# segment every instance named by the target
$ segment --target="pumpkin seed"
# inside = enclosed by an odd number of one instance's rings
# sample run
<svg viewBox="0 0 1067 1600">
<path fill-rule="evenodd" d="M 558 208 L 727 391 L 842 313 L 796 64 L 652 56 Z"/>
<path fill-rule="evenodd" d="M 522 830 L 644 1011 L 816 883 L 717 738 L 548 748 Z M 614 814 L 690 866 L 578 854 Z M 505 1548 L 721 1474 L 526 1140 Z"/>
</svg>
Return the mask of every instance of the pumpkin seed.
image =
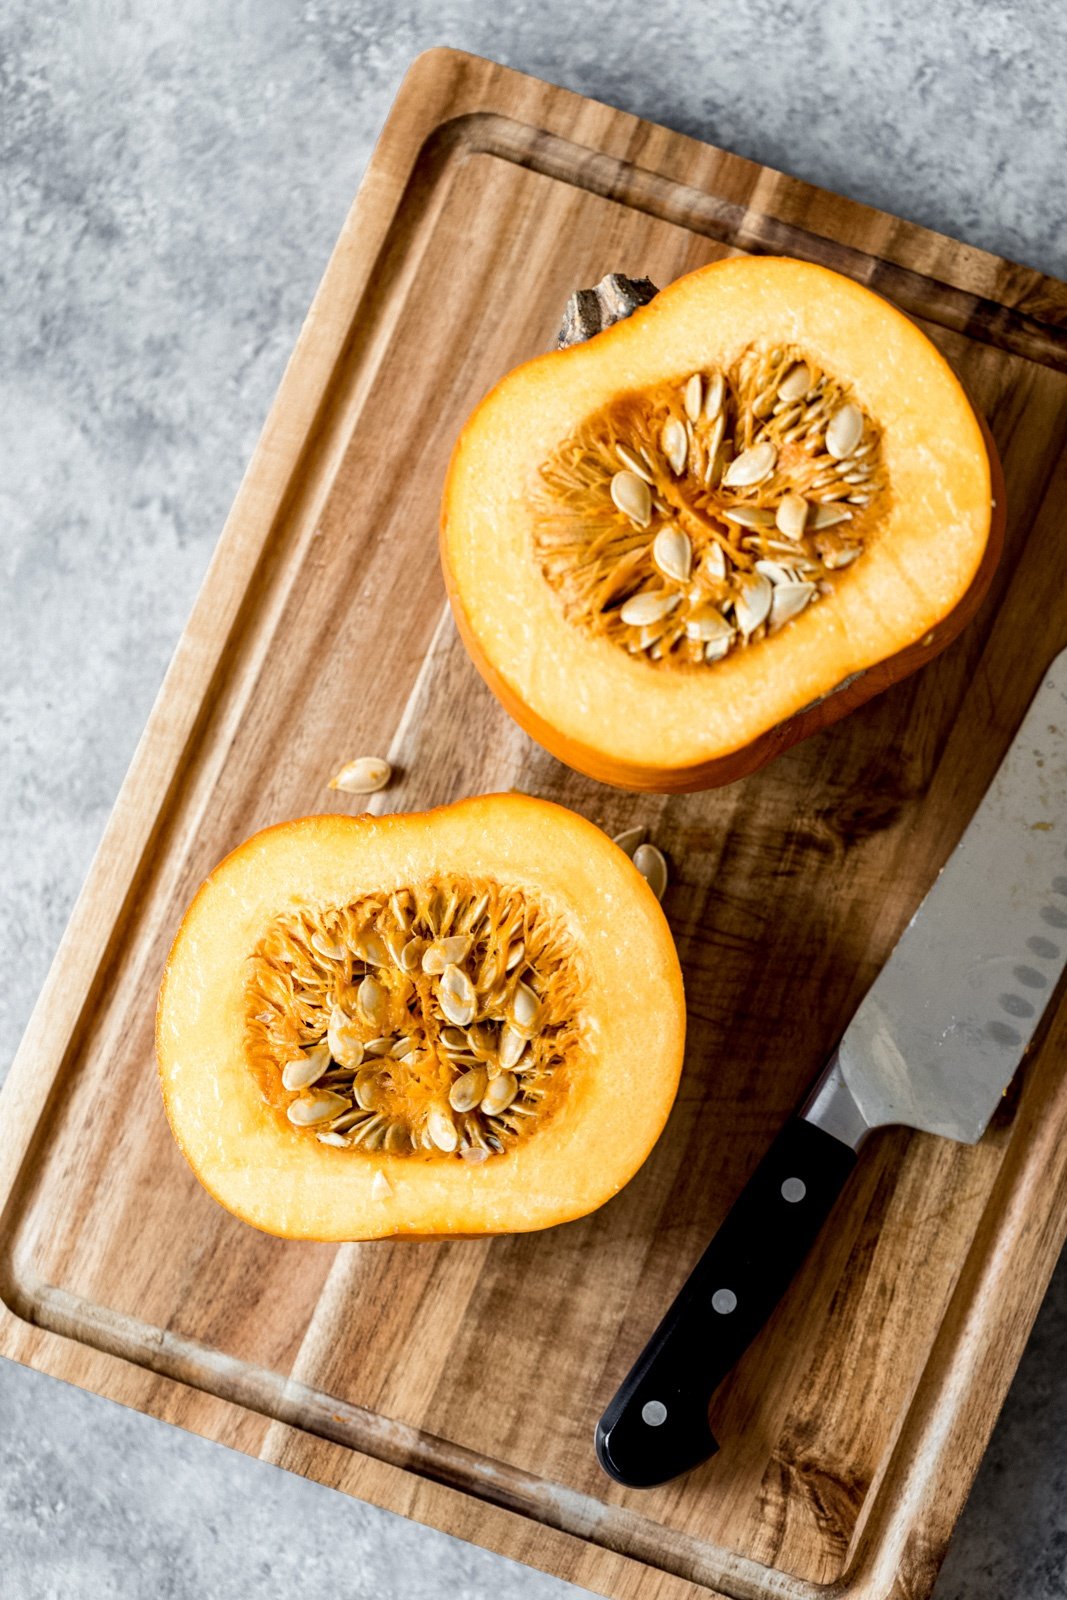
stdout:
<svg viewBox="0 0 1067 1600">
<path fill-rule="evenodd" d="M 693 374 L 687 382 L 684 391 L 684 407 L 688 418 L 691 423 L 696 423 L 700 416 L 703 399 L 703 380 L 701 374 Z"/>
<path fill-rule="evenodd" d="M 749 635 L 765 621 L 769 613 L 772 599 L 772 584 L 762 573 L 743 574 L 739 580 L 740 591 L 734 603 L 734 611 L 738 626 L 743 634 Z"/>
<path fill-rule="evenodd" d="M 518 1081 L 514 1074 L 509 1071 L 504 1071 L 488 1085 L 480 1104 L 480 1110 L 487 1116 L 497 1116 L 511 1105 L 518 1093 Z"/>
<path fill-rule="evenodd" d="M 331 1052 L 330 1046 L 319 1044 L 286 1062 L 282 1070 L 282 1083 L 287 1090 L 298 1091 L 311 1086 L 329 1069 Z"/>
<path fill-rule="evenodd" d="M 846 459 L 861 442 L 864 425 L 863 415 L 859 407 L 850 402 L 839 407 L 832 416 L 826 430 L 826 447 L 828 454 L 837 459 Z"/>
<path fill-rule="evenodd" d="M 487 1071 L 484 1065 L 472 1068 L 453 1082 L 449 1091 L 449 1103 L 456 1112 L 463 1113 L 469 1112 L 479 1105 L 486 1093 L 489 1081 Z"/>
<path fill-rule="evenodd" d="M 727 573 L 727 565 L 726 556 L 722 546 L 716 543 L 708 546 L 703 559 L 703 566 L 709 576 L 715 580 L 725 580 Z"/>
<path fill-rule="evenodd" d="M 541 1001 L 533 989 L 521 980 L 516 987 L 511 1002 L 508 1019 L 514 1029 L 528 1038 L 536 1031 L 541 1013 Z"/>
<path fill-rule="evenodd" d="M 443 971 L 438 992 L 439 1004 L 448 1021 L 459 1027 L 465 1027 L 473 1020 L 477 1005 L 477 996 L 471 980 L 460 967 L 450 963 Z"/>
<path fill-rule="evenodd" d="M 676 417 L 670 417 L 664 425 L 660 437 L 660 446 L 675 476 L 680 477 L 685 471 L 689 447 L 689 437 L 683 424 Z"/>
<path fill-rule="evenodd" d="M 495 1058 L 497 1047 L 496 1029 L 493 1023 L 483 1020 L 473 1024 L 467 1028 L 466 1033 L 470 1051 L 479 1059 L 488 1060 Z"/>
<path fill-rule="evenodd" d="M 710 604 L 703 604 L 690 611 L 686 619 L 685 630 L 688 638 L 705 642 L 718 639 L 729 639 L 736 632 L 719 610 Z"/>
<path fill-rule="evenodd" d="M 364 1047 L 355 1030 L 352 1020 L 343 1009 L 335 1005 L 331 1011 L 327 1039 L 327 1053 L 341 1066 L 351 1069 L 357 1068 L 363 1057 Z M 288 1083 L 285 1087 L 297 1087 Z"/>
<path fill-rule="evenodd" d="M 392 1197 L 393 1189 L 383 1172 L 377 1171 L 374 1175 L 371 1186 L 371 1197 L 376 1201 L 384 1201 Z"/>
<path fill-rule="evenodd" d="M 314 1094 L 306 1095 L 289 1103 L 287 1110 L 288 1120 L 296 1127 L 308 1127 L 331 1120 L 350 1106 L 350 1101 L 330 1091 L 323 1091 Z"/>
<path fill-rule="evenodd" d="M 775 525 L 775 511 L 759 507 L 739 505 L 723 508 L 722 515 L 726 520 L 736 525 L 750 529 L 769 529 Z"/>
<path fill-rule="evenodd" d="M 780 501 L 775 514 L 775 524 L 779 532 L 791 540 L 798 540 L 803 536 L 809 513 L 808 502 L 798 493 L 790 492 Z"/>
<path fill-rule="evenodd" d="M 619 614 L 621 621 L 630 626 L 642 626 L 660 621 L 678 604 L 678 597 L 665 590 L 647 590 L 632 596 L 622 607 Z"/>
<path fill-rule="evenodd" d="M 666 525 L 657 534 L 653 542 L 652 551 L 654 561 L 664 575 L 678 582 L 687 582 L 692 566 L 692 548 L 690 540 L 684 531 L 671 525 Z"/>
<path fill-rule="evenodd" d="M 366 1119 L 366 1112 L 357 1105 L 330 1120 L 329 1130 L 337 1133 L 344 1133 L 352 1130 Z"/>
<path fill-rule="evenodd" d="M 707 381 L 703 407 L 704 417 L 709 421 L 714 421 L 720 416 L 725 396 L 725 381 L 721 373 L 715 372 Z"/>
<path fill-rule="evenodd" d="M 610 487 L 611 497 L 616 507 L 636 525 L 642 528 L 647 527 L 651 519 L 652 503 L 649 485 L 635 473 L 627 469 L 613 474 Z"/>
<path fill-rule="evenodd" d="M 393 892 L 389 898 L 390 911 L 399 928 L 406 933 L 410 932 L 411 922 L 410 895 L 405 891 L 404 895 Z"/>
<path fill-rule="evenodd" d="M 380 1089 L 377 1069 L 357 1073 L 353 1087 L 354 1095 L 357 1103 L 362 1110 L 370 1112 L 377 1110 L 380 1099 Z"/>
<path fill-rule="evenodd" d="M 789 403 L 802 399 L 809 389 L 811 382 L 811 373 L 805 362 L 797 362 L 789 370 L 777 387 L 777 396 L 779 400 Z"/>
<path fill-rule="evenodd" d="M 392 1121 L 386 1131 L 383 1142 L 383 1148 L 392 1153 L 400 1153 L 410 1149 L 412 1142 L 410 1132 L 404 1124 L 398 1121 Z"/>
<path fill-rule="evenodd" d="M 513 1070 L 521 1058 L 528 1042 L 524 1033 L 506 1022 L 501 1031 L 499 1050 L 499 1063 L 504 1070 Z"/>
<path fill-rule="evenodd" d="M 731 462 L 724 473 L 722 481 L 725 487 L 752 487 L 762 482 L 773 472 L 777 458 L 776 446 L 769 440 L 763 440 L 747 448 Z"/>
<path fill-rule="evenodd" d="M 634 864 L 647 882 L 658 900 L 662 900 L 668 881 L 668 871 L 665 857 L 656 846 L 647 843 L 640 845 L 633 856 Z"/>
<path fill-rule="evenodd" d="M 456 1126 L 447 1108 L 439 1105 L 432 1105 L 427 1114 L 426 1129 L 433 1144 L 437 1149 L 447 1153 L 455 1151 L 459 1138 Z"/>
<path fill-rule="evenodd" d="M 368 975 L 361 981 L 357 993 L 358 1006 L 367 1020 L 373 1025 L 381 1025 L 387 1018 L 389 1007 L 389 993 L 380 981 Z"/>
<path fill-rule="evenodd" d="M 359 757 L 345 764 L 329 781 L 328 788 L 356 794 L 362 794 L 376 792 L 384 788 L 392 777 L 392 768 L 388 761 L 379 757 Z"/>
<path fill-rule="evenodd" d="M 841 569 L 851 564 L 861 553 L 861 547 L 856 545 L 829 552 L 824 558 L 824 565 L 831 570 Z"/>
<path fill-rule="evenodd" d="M 344 945 L 317 929 L 310 934 L 310 944 L 315 951 L 326 958 L 336 960 L 343 960 L 346 952 Z"/>
<path fill-rule="evenodd" d="M 815 585 L 807 582 L 785 582 L 775 587 L 772 598 L 769 616 L 769 626 L 773 629 L 780 627 L 797 615 L 807 606 L 815 594 Z"/>
</svg>

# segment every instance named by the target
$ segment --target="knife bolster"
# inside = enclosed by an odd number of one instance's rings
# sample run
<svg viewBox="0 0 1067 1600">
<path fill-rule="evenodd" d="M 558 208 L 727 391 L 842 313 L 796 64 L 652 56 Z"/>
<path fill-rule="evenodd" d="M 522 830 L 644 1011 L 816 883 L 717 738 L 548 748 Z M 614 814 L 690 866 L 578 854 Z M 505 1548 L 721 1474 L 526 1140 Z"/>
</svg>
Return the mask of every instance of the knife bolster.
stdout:
<svg viewBox="0 0 1067 1600">
<path fill-rule="evenodd" d="M 836 1050 L 798 1112 L 800 1117 L 858 1152 L 871 1130 L 845 1080 Z"/>
</svg>

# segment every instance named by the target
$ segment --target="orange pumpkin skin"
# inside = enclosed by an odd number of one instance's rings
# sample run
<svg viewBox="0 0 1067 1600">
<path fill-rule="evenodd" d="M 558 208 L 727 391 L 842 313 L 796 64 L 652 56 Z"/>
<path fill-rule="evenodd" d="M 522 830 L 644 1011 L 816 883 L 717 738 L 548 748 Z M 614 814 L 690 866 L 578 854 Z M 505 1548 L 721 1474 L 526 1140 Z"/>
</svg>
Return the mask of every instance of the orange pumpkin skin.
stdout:
<svg viewBox="0 0 1067 1600">
<path fill-rule="evenodd" d="M 233 1214 L 276 1237 L 335 1241 L 384 1237 L 463 1238 L 544 1228 L 581 1216 L 611 1198 L 636 1173 L 659 1136 L 677 1091 L 685 1039 L 685 1009 L 679 961 L 660 905 L 630 860 L 599 828 L 561 807 L 517 793 L 466 800 L 419 815 L 301 818 L 259 832 L 228 855 L 203 883 L 180 925 L 166 965 L 157 1009 L 156 1048 L 164 1106 L 176 1141 L 203 1187 Z M 411 880 L 457 871 L 522 889 L 568 925 L 585 978 L 580 1008 L 584 1045 L 569 1073 L 565 1096 L 547 1121 L 508 1152 L 477 1167 L 434 1155 L 327 1148 L 290 1123 L 262 1094 L 246 1049 L 248 958 L 277 914 L 347 904 L 348 898 L 408 887 Z"/>
<path fill-rule="evenodd" d="M 507 377 L 484 399 L 468 421 L 453 452 L 443 496 L 440 532 L 440 551 L 445 583 L 457 629 L 476 667 L 491 690 L 522 728 L 560 760 L 596 780 L 632 791 L 687 792 L 724 785 L 751 774 L 797 742 L 825 728 L 933 659 L 959 635 L 981 606 L 1002 553 L 1005 523 L 1005 492 L 1002 468 L 988 425 L 966 404 L 962 389 L 942 357 L 906 317 L 868 291 L 848 286 L 883 308 L 893 322 L 905 325 L 962 403 L 973 430 L 972 463 L 986 486 L 978 491 L 985 508 L 977 557 L 960 593 L 942 614 L 924 619 L 928 623 L 879 659 L 856 662 L 842 658 L 836 684 L 829 682 L 818 697 L 728 748 L 700 759 L 665 762 L 628 758 L 612 749 L 610 739 L 582 737 L 550 717 L 519 689 L 504 660 L 486 647 L 485 630 L 477 624 L 477 596 L 460 573 L 464 529 L 456 508 L 468 442 L 491 423 L 501 393 L 528 371 L 536 377 L 551 369 L 559 386 L 567 384 L 568 360 L 585 356 L 596 345 L 607 355 L 623 340 L 654 339 L 653 329 L 643 336 L 651 312 L 669 316 L 672 298 L 698 278 L 714 288 L 715 275 L 740 267 L 757 272 L 765 268 L 785 268 L 824 279 L 837 277 L 823 269 L 766 259 L 717 262 L 662 290 L 652 303 L 584 344 L 538 357 Z M 787 670 L 788 654 L 783 648 L 767 671 Z M 576 654 L 575 674 L 583 670 Z"/>
</svg>

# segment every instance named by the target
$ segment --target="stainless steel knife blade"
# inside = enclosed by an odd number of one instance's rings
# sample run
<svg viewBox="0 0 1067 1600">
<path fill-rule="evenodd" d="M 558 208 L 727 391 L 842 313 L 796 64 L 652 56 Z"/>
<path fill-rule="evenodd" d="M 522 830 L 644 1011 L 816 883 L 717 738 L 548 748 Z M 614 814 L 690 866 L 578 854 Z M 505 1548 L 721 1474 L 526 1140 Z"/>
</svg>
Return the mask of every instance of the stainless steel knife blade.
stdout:
<svg viewBox="0 0 1067 1600">
<path fill-rule="evenodd" d="M 980 1138 L 1018 1066 L 1067 963 L 1067 653 L 1054 659 L 1002 764 L 967 829 L 850 1022 L 833 1060 L 801 1115 L 857 1148 L 867 1130 L 900 1123 L 971 1144 Z"/>
</svg>

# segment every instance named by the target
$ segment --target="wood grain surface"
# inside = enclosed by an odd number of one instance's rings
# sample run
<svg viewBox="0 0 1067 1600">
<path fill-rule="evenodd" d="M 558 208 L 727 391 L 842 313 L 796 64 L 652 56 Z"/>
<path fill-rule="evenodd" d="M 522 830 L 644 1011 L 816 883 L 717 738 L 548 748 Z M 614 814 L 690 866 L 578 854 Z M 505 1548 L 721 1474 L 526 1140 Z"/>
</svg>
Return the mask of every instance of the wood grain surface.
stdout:
<svg viewBox="0 0 1067 1600">
<path fill-rule="evenodd" d="M 816 1071 L 967 822 L 1067 626 L 1061 570 L 1067 422 L 1067 286 L 610 109 L 458 52 L 433 51 L 412 66 L 338 244 L 3 1095 L 0 1349 L 21 1361 L 616 1597 L 921 1597 L 928 1592 L 1026 1338 L 1067 1228 L 1067 1010 L 1054 1015 L 985 1139 L 973 1149 L 894 1129 L 872 1139 L 827 1232 L 785 1303 L 712 1404 L 720 1455 L 681 1482 L 648 1492 L 625 1491 L 600 1474 L 590 1442 L 596 1418 L 806 1080 Z M 1005 461 L 1009 507 L 1007 553 L 979 619 L 930 667 L 746 781 L 701 796 L 634 798 L 575 776 L 518 732 L 475 677 L 445 615 L 436 551 L 437 500 L 451 443 L 470 408 L 507 368 L 551 343 L 567 295 L 613 269 L 663 282 L 732 250 L 791 252 L 863 277 L 923 322 L 988 418 Z M 152 1014 L 161 965 L 181 911 L 212 864 L 255 828 L 301 813 L 359 807 L 325 783 L 345 758 L 389 751 L 400 772 L 382 807 L 405 809 L 513 786 L 562 801 L 612 829 L 644 820 L 673 865 L 666 905 L 686 973 L 691 1035 L 681 1093 L 664 1138 L 628 1189 L 592 1217 L 542 1234 L 476 1242 L 327 1246 L 277 1242 L 233 1220 L 200 1190 L 169 1137 L 153 1077 Z"/>
</svg>

